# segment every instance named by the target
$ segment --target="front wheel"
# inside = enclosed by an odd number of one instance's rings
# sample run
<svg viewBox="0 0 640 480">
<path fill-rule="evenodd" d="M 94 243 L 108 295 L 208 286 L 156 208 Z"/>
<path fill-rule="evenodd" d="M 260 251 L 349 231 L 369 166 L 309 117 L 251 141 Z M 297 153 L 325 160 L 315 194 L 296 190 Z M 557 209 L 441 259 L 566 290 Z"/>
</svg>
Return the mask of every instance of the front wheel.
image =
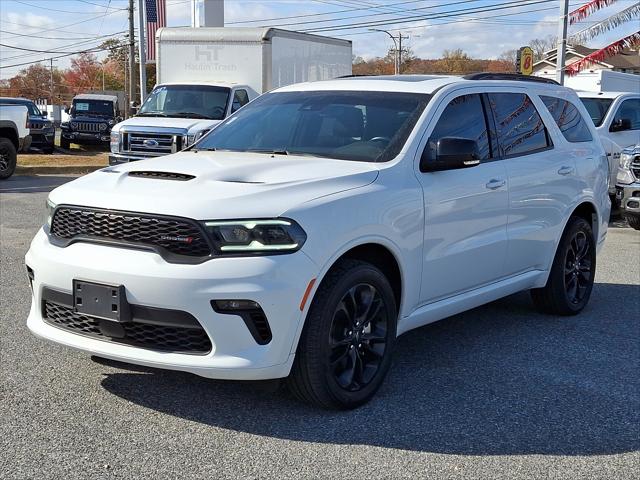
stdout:
<svg viewBox="0 0 640 480">
<path fill-rule="evenodd" d="M 636 214 L 637 215 L 626 215 L 627 223 L 628 221 L 629 226 L 636 230 L 640 230 L 640 216 Z"/>
<path fill-rule="evenodd" d="M 355 260 L 343 260 L 331 270 L 320 286 L 311 305 L 299 343 L 295 361 L 288 382 L 291 391 L 301 400 L 324 408 L 341 409 L 356 408 L 371 399 L 382 383 L 390 366 L 392 353 L 396 338 L 397 310 L 393 291 L 386 276 L 376 267 L 366 262 Z"/>
<path fill-rule="evenodd" d="M 531 290 L 531 296 L 537 308 L 545 313 L 568 316 L 577 314 L 584 309 L 589 300 L 593 285 L 596 267 L 596 247 L 591 225 L 581 217 L 571 217 L 561 238 L 552 266 L 547 283 L 545 287 Z"/>
<path fill-rule="evenodd" d="M 0 179 L 5 179 L 10 177 L 15 172 L 17 161 L 17 153 L 14 145 L 8 138 L 0 138 Z"/>
</svg>

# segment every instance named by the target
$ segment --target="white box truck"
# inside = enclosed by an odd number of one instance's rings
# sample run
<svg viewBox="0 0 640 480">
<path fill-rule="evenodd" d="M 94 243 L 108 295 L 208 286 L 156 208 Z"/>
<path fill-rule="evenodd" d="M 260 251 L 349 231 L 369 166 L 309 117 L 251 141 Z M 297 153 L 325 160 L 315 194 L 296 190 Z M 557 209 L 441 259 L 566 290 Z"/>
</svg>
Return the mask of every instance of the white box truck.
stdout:
<svg viewBox="0 0 640 480">
<path fill-rule="evenodd" d="M 109 164 L 116 164 L 174 153 L 190 145 L 229 115 L 259 95 L 272 89 L 294 83 L 329 79 L 351 74 L 352 48 L 350 41 L 272 28 L 162 28 L 156 33 L 157 56 L 157 84 L 135 116 L 114 126 L 111 132 Z"/>
<path fill-rule="evenodd" d="M 577 75 L 565 77 L 564 85 L 578 91 L 601 92 L 640 92 L 640 75 L 606 70 L 581 71 Z M 541 77 L 555 79 L 555 71 L 546 71 L 535 74 Z"/>
</svg>

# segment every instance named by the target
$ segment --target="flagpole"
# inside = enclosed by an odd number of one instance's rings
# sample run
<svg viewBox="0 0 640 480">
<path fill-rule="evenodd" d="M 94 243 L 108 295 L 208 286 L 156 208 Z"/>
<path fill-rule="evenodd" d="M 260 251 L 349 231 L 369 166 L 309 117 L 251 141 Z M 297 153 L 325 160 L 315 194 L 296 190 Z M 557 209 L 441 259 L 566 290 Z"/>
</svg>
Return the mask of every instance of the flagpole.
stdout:
<svg viewBox="0 0 640 480">
<path fill-rule="evenodd" d="M 147 93 L 146 86 L 146 72 L 145 43 L 145 25 L 144 0 L 139 0 L 139 45 L 138 43 L 139 51 L 140 75 L 140 106 L 146 98 Z"/>
</svg>

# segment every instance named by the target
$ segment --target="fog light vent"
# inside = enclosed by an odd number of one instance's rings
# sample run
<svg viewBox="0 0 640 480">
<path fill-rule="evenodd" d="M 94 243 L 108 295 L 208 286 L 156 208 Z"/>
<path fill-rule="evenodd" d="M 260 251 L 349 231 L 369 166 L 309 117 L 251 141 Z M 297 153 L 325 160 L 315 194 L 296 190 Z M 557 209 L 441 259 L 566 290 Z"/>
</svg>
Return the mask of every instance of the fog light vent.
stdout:
<svg viewBox="0 0 640 480">
<path fill-rule="evenodd" d="M 264 312 L 257 302 L 249 300 L 211 300 L 212 309 L 218 313 L 228 315 L 236 315 L 242 318 L 255 341 L 261 345 L 268 344 L 272 338 L 272 333 L 268 321 Z"/>
</svg>

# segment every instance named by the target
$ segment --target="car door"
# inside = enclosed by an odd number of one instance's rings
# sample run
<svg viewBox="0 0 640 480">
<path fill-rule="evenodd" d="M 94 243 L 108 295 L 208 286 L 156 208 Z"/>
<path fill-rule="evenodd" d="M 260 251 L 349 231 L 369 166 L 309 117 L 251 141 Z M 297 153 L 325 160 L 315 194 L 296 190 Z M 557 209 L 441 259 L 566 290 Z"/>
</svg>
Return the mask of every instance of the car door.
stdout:
<svg viewBox="0 0 640 480">
<path fill-rule="evenodd" d="M 622 149 L 640 143 L 640 98 L 629 98 L 622 101 L 616 110 L 609 128 L 609 134 L 611 139 Z M 623 122 L 628 122 L 628 126 L 620 127 Z"/>
<path fill-rule="evenodd" d="M 508 236 L 509 247 L 506 253 L 505 274 L 511 276 L 530 271 L 547 269 L 554 254 L 557 240 L 563 227 L 567 208 L 578 195 L 578 185 L 574 155 L 560 142 L 555 146 L 550 130 L 555 126 L 549 112 L 544 112 L 545 104 L 535 104 L 533 100 L 542 103 L 537 97 L 521 91 L 488 93 L 487 97 L 494 122 L 501 155 L 508 174 L 509 192 Z M 543 117 L 550 123 L 548 127 Z"/>
<path fill-rule="evenodd" d="M 453 93 L 443 99 L 424 135 L 419 153 L 426 149 L 434 149 L 439 139 L 449 137 L 473 139 L 478 143 L 481 159 L 480 165 L 467 168 L 424 173 L 418 170 L 417 174 L 423 190 L 425 217 L 423 268 L 421 291 L 421 303 L 426 304 L 464 292 L 498 280 L 504 275 L 504 255 L 507 248 L 507 235 L 506 231 L 508 202 L 506 169 L 500 161 L 494 161 L 492 144 L 487 126 L 487 117 L 483 100 L 479 93 Z"/>
</svg>

